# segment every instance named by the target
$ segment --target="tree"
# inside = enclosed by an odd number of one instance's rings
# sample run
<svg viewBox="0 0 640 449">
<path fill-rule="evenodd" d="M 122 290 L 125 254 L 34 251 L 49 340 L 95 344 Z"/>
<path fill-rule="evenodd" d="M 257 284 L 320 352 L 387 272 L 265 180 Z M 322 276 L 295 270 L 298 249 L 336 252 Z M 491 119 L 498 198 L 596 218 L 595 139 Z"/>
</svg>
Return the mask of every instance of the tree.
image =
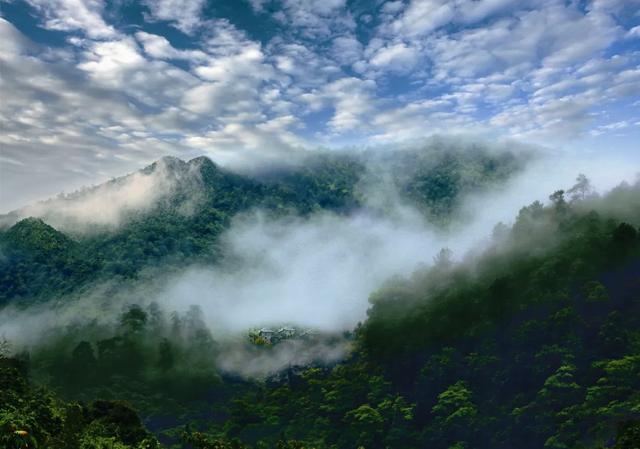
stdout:
<svg viewBox="0 0 640 449">
<path fill-rule="evenodd" d="M 349 423 L 352 430 L 355 434 L 355 446 L 374 447 L 375 442 L 379 442 L 383 429 L 384 419 L 378 410 L 372 407 L 368 404 L 364 404 L 350 411 L 345 414 L 345 421 Z"/>
<path fill-rule="evenodd" d="M 443 441 L 453 444 L 460 444 L 473 438 L 478 412 L 476 405 L 472 402 L 472 393 L 468 385 L 465 381 L 459 381 L 449 386 L 445 391 L 438 395 L 437 402 L 432 409 L 432 413 L 434 417 L 433 424 L 434 434 L 440 434 Z"/>
<path fill-rule="evenodd" d="M 597 281 L 589 281 L 583 288 L 585 295 L 586 301 L 593 302 L 606 301 L 610 298 L 606 287 L 601 283 Z"/>
<path fill-rule="evenodd" d="M 589 180 L 584 174 L 579 174 L 576 180 L 576 184 L 570 188 L 567 192 L 570 196 L 570 201 L 573 202 L 586 199 L 585 198 L 589 195 L 593 193 L 593 189 Z"/>
<path fill-rule="evenodd" d="M 158 352 L 159 350 L 159 358 L 158 365 L 160 369 L 164 372 L 168 371 L 174 366 L 175 358 L 174 351 L 173 347 L 171 343 L 167 338 L 163 338 L 159 345 Z"/>
<path fill-rule="evenodd" d="M 640 448 L 640 420 L 628 420 L 620 423 L 618 427 L 614 449 L 636 449 Z"/>
<path fill-rule="evenodd" d="M 451 267 L 452 263 L 453 251 L 448 248 L 442 248 L 434 258 L 434 263 L 437 268 L 442 269 L 446 269 Z"/>
<path fill-rule="evenodd" d="M 549 196 L 549 200 L 553 203 L 556 208 L 559 208 L 565 206 L 566 204 L 564 196 L 565 192 L 564 190 L 558 190 Z"/>
<path fill-rule="evenodd" d="M 508 237 L 509 233 L 509 227 L 505 224 L 502 222 L 498 222 L 494 227 L 492 231 L 492 238 L 494 242 L 498 242 L 498 243 L 503 241 Z"/>
<path fill-rule="evenodd" d="M 69 369 L 69 380 L 74 388 L 79 386 L 83 386 L 93 379 L 93 378 L 97 364 L 97 360 L 92 345 L 87 341 L 81 341 L 72 351 Z"/>
<path fill-rule="evenodd" d="M 612 236 L 613 241 L 616 246 L 622 249 L 627 249 L 636 239 L 638 233 L 635 228 L 631 225 L 627 223 L 620 223 L 615 229 Z"/>
<path fill-rule="evenodd" d="M 147 321 L 147 313 L 138 305 L 131 305 L 127 311 L 122 314 L 121 319 L 121 325 L 129 332 L 137 333 L 141 331 L 144 327 Z"/>
</svg>

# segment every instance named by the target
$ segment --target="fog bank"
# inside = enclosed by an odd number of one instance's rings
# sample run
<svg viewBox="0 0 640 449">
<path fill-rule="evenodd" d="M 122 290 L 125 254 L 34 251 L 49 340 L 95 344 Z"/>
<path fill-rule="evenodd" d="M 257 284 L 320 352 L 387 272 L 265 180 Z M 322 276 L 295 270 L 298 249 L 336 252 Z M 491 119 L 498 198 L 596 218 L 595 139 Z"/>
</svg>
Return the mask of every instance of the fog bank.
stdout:
<svg viewBox="0 0 640 449">
<path fill-rule="evenodd" d="M 220 369 L 251 377 L 293 364 L 321 360 L 330 362 L 344 356 L 348 345 L 343 341 L 328 346 L 295 342 L 264 352 L 255 352 L 237 345 L 252 327 L 288 325 L 334 333 L 350 330 L 366 318 L 369 295 L 391 277 L 410 275 L 418 266 L 431 263 L 442 247 L 452 249 L 455 259 L 461 260 L 468 251 L 481 249 L 488 241 L 497 222 L 512 223 L 520 208 L 536 200 L 545 201 L 554 190 L 571 188 L 578 173 L 585 173 L 601 194 L 625 180 L 633 182 L 640 167 L 626 158 L 607 157 L 580 159 L 564 154 L 547 154 L 530 164 L 527 169 L 499 187 L 464 198 L 453 225 L 446 230 L 430 225 L 420 213 L 387 192 L 384 215 L 374 204 L 380 196 L 371 191 L 372 205 L 350 215 L 321 212 L 305 217 L 270 218 L 259 210 L 239 215 L 221 238 L 226 259 L 215 265 L 193 265 L 162 273 L 152 272 L 127 287 L 109 285 L 101 286 L 72 300 L 62 298 L 57 306 L 35 307 L 25 311 L 9 308 L 0 311 L 0 335 L 20 345 L 36 344 L 49 330 L 88 321 L 113 322 L 126 304 L 135 303 L 143 304 L 156 303 L 166 312 L 186 313 L 195 304 L 202 310 L 204 320 L 215 339 L 222 343 L 217 363 Z M 140 175 L 130 186 L 107 195 L 108 201 L 128 205 L 157 196 L 158 185 Z M 103 212 L 103 222 L 116 222 L 117 212 Z M 127 198 L 127 188 L 134 192 L 130 198 L 119 203 L 117 198 Z M 396 198 L 397 202 L 390 208 L 388 198 Z"/>
<path fill-rule="evenodd" d="M 236 333 L 254 327 L 286 323 L 331 332 L 351 329 L 366 317 L 369 295 L 393 275 L 409 275 L 420 264 L 430 264 L 442 247 L 452 249 L 455 258 L 460 259 L 469 251 L 480 248 L 489 241 L 494 226 L 499 222 L 512 223 L 520 208 L 536 200 L 546 202 L 549 195 L 559 188 L 571 188 L 578 173 L 587 173 L 597 191 L 605 192 L 624 180 L 633 180 L 639 167 L 622 160 L 606 158 L 579 161 L 564 155 L 549 155 L 531 163 L 524 172 L 498 188 L 466 197 L 453 226 L 446 232 L 429 224 L 417 211 L 406 205 L 398 203 L 396 209 L 382 216 L 366 209 L 350 216 L 320 213 L 307 218 L 289 218 L 271 221 L 259 213 L 238 217 L 223 237 L 226 253 L 233 262 L 217 267 L 192 267 L 168 281 L 157 301 L 169 310 L 185 310 L 192 304 L 199 304 L 214 334 Z"/>
<path fill-rule="evenodd" d="M 171 195 L 181 181 L 197 182 L 195 169 L 185 173 L 171 169 L 170 165 L 173 158 L 163 158 L 148 168 L 94 187 L 88 187 L 67 195 L 63 194 L 48 200 L 28 205 L 0 218 L 0 225 L 9 226 L 26 217 L 38 217 L 57 229 L 73 233 L 83 233 L 92 229 L 112 229 L 118 227 L 132 214 L 146 213 L 155 207 L 160 200 Z M 185 205 L 186 212 L 192 205 Z"/>
</svg>

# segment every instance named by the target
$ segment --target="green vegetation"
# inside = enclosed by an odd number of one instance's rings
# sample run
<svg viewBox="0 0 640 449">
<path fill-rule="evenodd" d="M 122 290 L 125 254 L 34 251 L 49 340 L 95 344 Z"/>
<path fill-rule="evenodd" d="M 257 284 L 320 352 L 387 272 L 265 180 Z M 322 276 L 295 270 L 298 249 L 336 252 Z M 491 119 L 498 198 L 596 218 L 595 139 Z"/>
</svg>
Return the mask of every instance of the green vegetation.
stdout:
<svg viewBox="0 0 640 449">
<path fill-rule="evenodd" d="M 187 262 L 216 263 L 222 256 L 218 238 L 237 214 L 259 208 L 274 215 L 299 214 L 305 215 L 323 210 L 347 214 L 367 202 L 361 185 L 378 182 L 377 171 L 383 167 L 390 175 L 396 188 L 423 210 L 428 217 L 442 224 L 450 220 L 459 199 L 466 193 L 503 182 L 523 167 L 528 155 L 508 152 L 497 153 L 481 148 L 470 151 L 436 148 L 425 151 L 405 151 L 401 157 L 336 154 L 328 154 L 312 157 L 304 165 L 277 169 L 248 176 L 222 169 L 203 156 L 187 163 L 174 158 L 163 159 L 164 176 L 175 181 L 175 187 L 169 196 L 160 200 L 151 211 L 129 214 L 123 224 L 115 230 L 97 228 L 75 235 L 66 235 L 37 219 L 25 219 L 0 233 L 0 306 L 9 302 L 26 305 L 66 295 L 99 281 L 125 281 L 137 278 L 145 268 L 180 266 Z M 141 171 L 148 174 L 160 169 L 158 162 Z M 73 201 L 84 194 L 80 192 L 67 196 L 67 201 Z M 124 178 L 111 181 L 108 186 L 124 182 Z"/>
<path fill-rule="evenodd" d="M 97 400 L 88 405 L 76 402 L 65 402 L 43 388 L 37 388 L 30 384 L 28 378 L 26 361 L 0 355 L 0 445 L 8 449 L 33 449 L 38 448 L 61 449 L 152 449 L 160 447 L 159 443 L 144 427 L 135 411 L 124 402 Z"/>
<path fill-rule="evenodd" d="M 582 176 L 571 190 L 553 192 L 548 207 L 536 202 L 522 209 L 512 227 L 497 225 L 490 247 L 460 263 L 453 263 L 450 251 L 443 249 L 430 267 L 422 268 L 406 278 L 393 279 L 372 295 L 367 319 L 348 337 L 354 349 L 346 360 L 333 365 L 294 367 L 263 381 L 241 379 L 215 371 L 219 349 L 196 308 L 184 314 L 167 315 L 156 307 L 126 307 L 114 327 L 89 323 L 57 330 L 27 355 L 17 358 L 0 357 L 0 441 L 9 447 L 94 448 L 150 448 L 160 446 L 129 406 L 116 400 L 124 397 L 139 410 L 147 426 L 165 446 L 203 449 L 254 448 L 308 449 L 313 448 L 548 449 L 640 449 L 640 184 L 622 185 L 602 198 L 592 193 L 587 179 Z M 165 209 L 136 218 L 115 233 L 72 239 L 37 219 L 24 220 L 3 233 L 2 289 L 6 301 L 40 295 L 45 283 L 59 293 L 74 290 L 79 279 L 91 282 L 107 274 L 130 278 L 154 261 L 202 257 L 234 214 L 257 204 L 279 214 L 292 207 L 301 215 L 323 207 L 342 213 L 358 204 L 357 163 L 331 160 L 322 170 L 303 169 L 251 179 L 225 173 L 203 160 L 204 183 L 216 190 L 204 212 L 186 218 Z M 405 170 L 409 195 L 440 217 L 451 213 L 459 192 L 488 180 L 479 164 L 467 162 L 467 175 L 476 166 L 478 176 L 416 181 L 415 173 Z M 434 164 L 435 173 L 454 173 L 457 162 L 444 158 Z M 245 343 L 253 351 L 272 351 L 279 346 Z M 45 387 L 32 386 L 28 375 Z M 488 172 L 495 173 L 495 167 L 485 161 Z"/>
<path fill-rule="evenodd" d="M 230 418 L 222 428 L 211 428 L 211 433 L 240 438 L 259 447 L 271 447 L 281 436 L 302 440 L 312 447 L 421 448 L 639 448 L 640 422 L 640 240 L 637 229 L 640 215 L 635 216 L 633 225 L 596 212 L 607 208 L 620 198 L 635 198 L 626 205 L 635 211 L 640 201 L 640 185 L 620 187 L 606 198 L 565 202 L 562 193 L 553 194 L 554 204 L 545 208 L 537 203 L 522 210 L 513 228 L 483 255 L 462 265 L 453 265 L 441 256 L 432 268 L 415 273 L 409 280 L 395 280 L 371 297 L 372 304 L 367 321 L 357 331 L 358 352 L 349 360 L 333 368 L 310 368 L 276 385 L 267 384 L 234 401 Z"/>
</svg>

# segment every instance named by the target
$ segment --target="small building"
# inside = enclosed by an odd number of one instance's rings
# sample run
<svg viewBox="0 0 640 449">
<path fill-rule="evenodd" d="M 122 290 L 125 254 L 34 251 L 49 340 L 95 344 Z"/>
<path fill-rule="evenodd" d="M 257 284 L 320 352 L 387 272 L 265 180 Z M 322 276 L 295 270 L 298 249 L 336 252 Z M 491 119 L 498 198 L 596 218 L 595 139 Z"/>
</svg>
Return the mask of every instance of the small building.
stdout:
<svg viewBox="0 0 640 449">
<path fill-rule="evenodd" d="M 273 330 L 266 328 L 260 328 L 257 333 L 259 337 L 263 338 L 266 342 L 271 343 L 275 334 L 277 334 Z"/>
<path fill-rule="evenodd" d="M 277 332 L 278 338 L 282 339 L 286 339 L 295 337 L 297 332 L 296 333 L 296 329 L 289 327 L 281 327 Z"/>
<path fill-rule="evenodd" d="M 313 337 L 314 333 L 310 330 L 301 329 L 287 326 L 282 326 L 276 330 L 264 327 L 259 329 L 253 329 L 249 331 L 249 340 L 254 344 L 261 346 L 266 345 L 271 346 L 287 340 L 302 339 L 309 339 Z"/>
</svg>

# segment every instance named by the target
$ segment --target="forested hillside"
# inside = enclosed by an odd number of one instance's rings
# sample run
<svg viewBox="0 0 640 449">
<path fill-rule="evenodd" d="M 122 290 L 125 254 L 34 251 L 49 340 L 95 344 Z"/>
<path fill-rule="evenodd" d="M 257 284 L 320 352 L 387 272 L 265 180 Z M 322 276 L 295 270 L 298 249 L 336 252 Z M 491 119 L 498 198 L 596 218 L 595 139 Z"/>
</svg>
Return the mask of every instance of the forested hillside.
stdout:
<svg viewBox="0 0 640 449">
<path fill-rule="evenodd" d="M 0 442 L 14 448 L 189 448 L 328 448 L 537 449 L 541 448 L 638 449 L 640 438 L 640 186 L 623 184 L 602 197 L 593 192 L 587 178 L 581 175 L 572 189 L 551 193 L 547 206 L 537 201 L 521 209 L 512 226 L 496 224 L 490 243 L 460 259 L 444 247 L 430 265 L 389 281 L 371 296 L 367 318 L 353 330 L 334 334 L 313 333 L 303 339 L 270 344 L 262 340 L 218 341 L 197 306 L 184 313 L 166 311 L 153 302 L 124 304 L 114 325 L 94 320 L 72 322 L 49 331 L 29 347 L 15 347 L 4 341 L 0 359 Z M 364 168 L 353 160 L 328 158 L 314 168 L 297 168 L 246 177 L 226 172 L 204 159 L 193 162 L 169 161 L 174 170 L 199 170 L 198 183 L 206 193 L 198 211 L 186 215 L 174 198 L 188 198 L 193 181 L 182 184 L 152 210 L 130 216 L 119 228 L 85 233 L 61 232 L 37 217 L 24 219 L 2 232 L 2 289 L 5 303 L 59 299 L 100 279 L 133 280 L 143 268 L 160 270 L 196 258 L 217 262 L 216 239 L 237 212 L 259 206 L 276 214 L 308 214 L 321 208 L 342 214 L 367 206 L 358 172 Z M 423 179 L 407 168 L 390 170 L 402 193 L 444 226 L 461 194 L 468 188 L 504 181 L 518 165 L 510 155 L 496 161 L 485 155 L 464 159 L 442 156 L 431 175 Z M 218 368 L 220 358 L 235 350 L 263 362 L 295 348 L 330 348 L 336 345 L 346 349 L 342 360 L 324 358 L 294 365 L 264 378 L 247 378 Z M 109 289 L 92 295 L 110 296 Z"/>
<path fill-rule="evenodd" d="M 0 449 L 640 449 L 640 0 L 0 0 Z"/>
<path fill-rule="evenodd" d="M 472 191 L 480 191 L 505 182 L 524 167 L 531 155 L 524 152 L 498 151 L 481 147 L 471 149 L 436 147 L 411 149 L 393 155 L 332 153 L 311 156 L 304 164 L 278 167 L 243 175 L 220 168 L 204 156 L 185 162 L 175 158 L 166 158 L 132 175 L 9 214 L 0 220 L 5 226 L 0 235 L 0 305 L 21 300 L 29 303 L 61 296 L 100 280 L 135 279 L 143 268 L 182 264 L 189 261 L 215 262 L 220 259 L 219 237 L 237 214 L 258 208 L 275 216 L 304 215 L 324 210 L 346 215 L 364 207 L 377 207 L 370 200 L 381 191 L 396 192 L 409 203 L 419 208 L 429 220 L 444 226 L 450 220 L 461 198 Z M 82 208 L 93 209 L 98 216 L 120 188 L 129 195 L 137 194 L 136 183 L 141 177 L 152 199 L 136 208 L 126 208 L 115 227 L 92 222 L 92 216 Z M 106 205 L 86 200 L 99 195 L 106 197 Z M 25 213 L 38 215 L 18 221 Z M 87 223 L 78 221 L 74 214 L 80 214 Z"/>
<path fill-rule="evenodd" d="M 357 349 L 350 360 L 328 369 L 312 368 L 275 385 L 266 384 L 233 401 L 230 420 L 215 432 L 267 447 L 283 435 L 308 442 L 309 447 L 428 448 L 639 448 L 640 440 L 640 242 L 637 227 L 640 222 L 640 185 L 620 187 L 603 199 L 583 199 L 580 193 L 569 203 L 560 190 L 552 195 L 553 204 L 544 208 L 539 202 L 522 209 L 512 229 L 496 228 L 495 245 L 484 254 L 464 264 L 451 264 L 445 250 L 432 268 L 414 273 L 408 280 L 397 279 L 372 296 L 369 317 L 357 331 Z"/>
<path fill-rule="evenodd" d="M 0 446 L 9 449 L 29 449 L 38 448 L 67 449 L 71 448 L 152 449 L 160 447 L 157 441 L 143 426 L 135 411 L 123 402 L 97 400 L 88 405 L 75 402 L 65 402 L 49 391 L 31 384 L 28 377 L 28 362 L 14 358 L 9 358 L 0 353 Z"/>
</svg>

